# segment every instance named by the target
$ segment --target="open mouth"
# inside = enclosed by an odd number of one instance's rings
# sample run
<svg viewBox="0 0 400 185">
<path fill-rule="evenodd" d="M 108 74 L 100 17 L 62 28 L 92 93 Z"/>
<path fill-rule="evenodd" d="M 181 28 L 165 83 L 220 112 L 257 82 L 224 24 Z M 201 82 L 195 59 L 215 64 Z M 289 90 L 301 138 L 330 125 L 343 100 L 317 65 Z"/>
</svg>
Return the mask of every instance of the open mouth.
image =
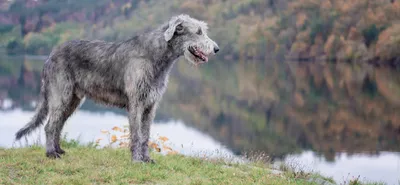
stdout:
<svg viewBox="0 0 400 185">
<path fill-rule="evenodd" d="M 190 53 L 194 56 L 195 56 L 195 62 L 199 63 L 203 63 L 208 61 L 208 57 L 195 46 L 189 46 L 188 49 Z M 202 61 L 199 61 L 200 60 Z"/>
</svg>

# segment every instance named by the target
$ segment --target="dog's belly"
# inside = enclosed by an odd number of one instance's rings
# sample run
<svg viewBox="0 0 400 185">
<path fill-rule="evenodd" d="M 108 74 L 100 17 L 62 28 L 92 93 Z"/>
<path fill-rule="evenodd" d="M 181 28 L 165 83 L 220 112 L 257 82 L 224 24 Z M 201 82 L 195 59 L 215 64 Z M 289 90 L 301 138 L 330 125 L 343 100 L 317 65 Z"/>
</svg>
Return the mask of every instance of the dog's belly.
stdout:
<svg viewBox="0 0 400 185">
<path fill-rule="evenodd" d="M 82 88 L 77 88 L 76 93 L 81 98 L 85 97 L 93 100 L 97 103 L 103 104 L 105 105 L 112 106 L 120 108 L 126 108 L 128 103 L 128 99 L 126 95 L 121 91 L 117 89 L 107 89 L 96 87 L 89 87 L 84 89 Z"/>
</svg>

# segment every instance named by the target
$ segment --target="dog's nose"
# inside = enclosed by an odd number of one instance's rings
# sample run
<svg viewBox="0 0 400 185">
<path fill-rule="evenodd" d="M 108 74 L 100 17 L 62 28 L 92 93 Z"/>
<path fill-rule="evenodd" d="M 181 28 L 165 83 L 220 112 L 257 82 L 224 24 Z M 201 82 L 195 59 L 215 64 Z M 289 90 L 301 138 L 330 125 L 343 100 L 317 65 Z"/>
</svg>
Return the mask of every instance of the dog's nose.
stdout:
<svg viewBox="0 0 400 185">
<path fill-rule="evenodd" d="M 220 50 L 219 47 L 214 47 L 214 53 L 216 53 Z"/>
</svg>

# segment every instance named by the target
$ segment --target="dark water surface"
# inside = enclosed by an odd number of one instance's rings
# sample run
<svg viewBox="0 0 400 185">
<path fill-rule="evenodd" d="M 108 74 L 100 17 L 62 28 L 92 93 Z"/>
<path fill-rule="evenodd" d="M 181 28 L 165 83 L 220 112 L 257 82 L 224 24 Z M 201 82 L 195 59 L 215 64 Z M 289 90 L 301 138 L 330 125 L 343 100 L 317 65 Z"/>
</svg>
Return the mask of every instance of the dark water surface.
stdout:
<svg viewBox="0 0 400 185">
<path fill-rule="evenodd" d="M 323 174 L 334 177 L 340 183 L 360 175 L 360 180 L 371 181 L 383 181 L 389 184 L 400 184 L 400 70 L 354 63 L 261 61 L 237 61 L 231 60 L 211 62 L 195 69 L 183 61 L 177 62 L 171 74 L 168 89 L 157 113 L 157 120 L 152 129 L 153 139 L 161 135 L 170 138 L 170 142 L 182 153 L 191 155 L 209 151 L 213 155 L 240 155 L 248 151 L 261 151 L 270 155 L 272 159 L 301 164 L 307 170 L 319 171 Z M 13 147 L 13 134 L 31 118 L 39 90 L 40 74 L 44 59 L 37 57 L 12 57 L 0 55 L 0 147 Z M 64 130 L 70 138 L 78 137 L 85 142 L 93 141 L 101 136 L 100 130 L 126 125 L 127 121 L 124 111 L 99 106 L 87 100 L 77 113 L 72 116 Z"/>
</svg>

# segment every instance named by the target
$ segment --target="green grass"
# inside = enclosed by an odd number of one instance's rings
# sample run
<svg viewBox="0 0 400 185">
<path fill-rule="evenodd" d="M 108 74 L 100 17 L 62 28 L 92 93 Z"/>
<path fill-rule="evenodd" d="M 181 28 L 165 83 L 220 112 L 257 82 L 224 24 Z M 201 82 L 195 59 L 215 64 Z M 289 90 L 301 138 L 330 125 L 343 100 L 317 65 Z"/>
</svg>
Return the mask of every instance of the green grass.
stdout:
<svg viewBox="0 0 400 185">
<path fill-rule="evenodd" d="M 157 153 L 152 153 L 152 157 L 156 162 L 155 164 L 135 163 L 131 163 L 130 156 L 128 149 L 98 149 L 88 146 L 78 146 L 74 144 L 66 147 L 67 154 L 61 159 L 54 160 L 46 158 L 42 147 L 31 147 L 15 149 L 0 149 L 0 184 L 278 184 L 316 184 L 304 178 L 291 176 L 287 173 L 277 174 L 273 174 L 270 169 L 259 164 L 232 164 L 217 160 L 195 158 L 179 155 L 170 155 L 164 156 Z"/>
</svg>

